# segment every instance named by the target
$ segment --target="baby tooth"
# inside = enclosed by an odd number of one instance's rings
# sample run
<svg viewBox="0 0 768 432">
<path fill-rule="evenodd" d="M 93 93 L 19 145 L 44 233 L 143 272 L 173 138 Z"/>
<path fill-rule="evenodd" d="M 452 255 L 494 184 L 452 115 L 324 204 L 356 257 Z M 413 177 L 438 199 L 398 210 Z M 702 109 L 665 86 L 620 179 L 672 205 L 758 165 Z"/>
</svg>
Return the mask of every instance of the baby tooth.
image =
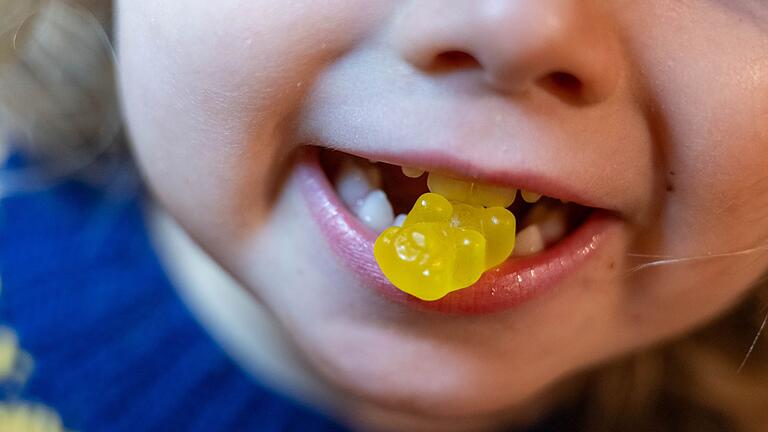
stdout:
<svg viewBox="0 0 768 432">
<path fill-rule="evenodd" d="M 407 177 L 412 178 L 418 178 L 422 176 L 425 172 L 426 171 L 416 168 L 403 166 L 402 169 L 403 174 Z"/>
<path fill-rule="evenodd" d="M 348 208 L 352 210 L 358 209 L 362 202 L 374 188 L 370 178 L 359 165 L 350 160 L 346 159 L 342 161 L 336 180 L 336 190 L 341 199 Z"/>
<path fill-rule="evenodd" d="M 553 210 L 549 212 L 548 216 L 540 225 L 542 236 L 546 244 L 550 245 L 560 240 L 565 235 L 566 229 L 566 216 L 562 210 Z"/>
<path fill-rule="evenodd" d="M 521 191 L 521 195 L 524 201 L 528 203 L 536 203 L 540 199 L 542 195 L 538 193 L 522 190 Z"/>
<path fill-rule="evenodd" d="M 398 214 L 395 218 L 393 224 L 393 226 L 402 227 L 405 220 L 407 216 L 406 214 Z"/>
<path fill-rule="evenodd" d="M 513 256 L 523 256 L 532 255 L 539 252 L 544 249 L 545 243 L 540 228 L 536 223 L 527 227 L 517 234 L 516 238 L 515 247 L 513 251 Z"/>
<path fill-rule="evenodd" d="M 562 207 L 548 208 L 539 203 L 531 210 L 526 218 L 525 225 L 536 225 L 540 228 L 545 244 L 550 245 L 561 239 L 565 234 L 567 227 L 567 217 Z"/>
<path fill-rule="evenodd" d="M 362 202 L 356 213 L 359 219 L 378 234 L 393 224 L 394 216 L 392 207 L 386 195 L 383 191 L 377 189 L 369 193 Z"/>
</svg>

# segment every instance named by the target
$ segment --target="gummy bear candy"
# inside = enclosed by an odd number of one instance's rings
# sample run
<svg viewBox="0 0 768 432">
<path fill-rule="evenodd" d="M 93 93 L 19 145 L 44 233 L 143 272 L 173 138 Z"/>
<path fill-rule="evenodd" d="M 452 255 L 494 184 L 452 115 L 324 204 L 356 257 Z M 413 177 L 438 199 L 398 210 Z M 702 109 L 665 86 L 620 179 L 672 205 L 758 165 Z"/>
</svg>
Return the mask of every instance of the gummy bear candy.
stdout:
<svg viewBox="0 0 768 432">
<path fill-rule="evenodd" d="M 468 287 L 477 281 L 484 271 L 501 263 L 510 255 L 514 247 L 516 222 L 513 214 L 503 207 L 485 207 L 456 202 L 452 203 L 438 193 L 425 193 L 418 200 L 407 216 L 402 227 L 390 227 L 379 236 L 374 246 L 374 255 L 385 276 L 399 289 L 423 300 L 431 301 L 439 299 L 451 292 Z"/>
</svg>

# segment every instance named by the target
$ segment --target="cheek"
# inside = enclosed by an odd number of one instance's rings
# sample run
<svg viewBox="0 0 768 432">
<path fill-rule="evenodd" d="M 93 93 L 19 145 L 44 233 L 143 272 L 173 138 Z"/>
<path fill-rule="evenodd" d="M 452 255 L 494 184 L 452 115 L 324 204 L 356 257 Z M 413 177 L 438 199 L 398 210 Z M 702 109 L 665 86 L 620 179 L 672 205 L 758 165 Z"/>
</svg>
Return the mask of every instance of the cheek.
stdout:
<svg viewBox="0 0 768 432">
<path fill-rule="evenodd" d="M 322 68 L 351 46 L 371 24 L 383 2 L 370 1 L 366 7 L 346 1 L 284 3 L 272 1 L 245 2 L 230 0 L 215 2 L 197 0 L 190 2 L 125 1 L 120 3 L 118 33 L 123 103 L 137 157 L 156 195 L 195 237 L 208 244 L 242 238 L 242 234 L 260 223 L 268 210 L 289 152 L 295 145 L 291 135 L 292 119 L 305 91 Z M 361 9 L 368 12 L 364 17 L 356 16 Z"/>
<path fill-rule="evenodd" d="M 644 3 L 653 12 L 633 15 L 643 19 L 624 22 L 628 32 L 646 36 L 633 39 L 629 49 L 638 80 L 649 95 L 649 123 L 653 129 L 656 175 L 661 180 L 655 191 L 656 216 L 641 230 L 642 236 L 629 252 L 655 257 L 634 257 L 638 265 L 665 258 L 700 257 L 696 260 L 672 262 L 633 273 L 636 283 L 627 292 L 634 322 L 628 324 L 651 340 L 669 332 L 682 331 L 713 317 L 743 296 L 768 267 L 768 255 L 765 250 L 725 257 L 715 257 L 720 254 L 751 249 L 768 242 L 768 138 L 764 121 L 768 113 L 768 44 L 765 33 L 715 3 L 695 8 L 681 5 L 671 9 L 659 2 Z M 727 32 L 711 31 L 727 27 Z"/>
<path fill-rule="evenodd" d="M 768 55 L 768 39 L 761 29 L 745 23 L 745 19 L 718 5 L 674 12 L 662 8 L 646 17 L 654 22 L 654 31 L 631 47 L 641 79 L 651 95 L 651 121 L 655 130 L 658 176 L 663 181 L 656 190 L 659 215 L 655 222 L 654 252 L 680 256 L 734 251 L 750 247 L 768 238 L 768 126 L 764 123 L 768 116 Z M 711 28 L 728 28 L 729 32 L 712 32 Z M 651 22 L 630 24 L 648 26 Z M 675 37 L 682 33 L 686 34 L 685 38 Z"/>
</svg>

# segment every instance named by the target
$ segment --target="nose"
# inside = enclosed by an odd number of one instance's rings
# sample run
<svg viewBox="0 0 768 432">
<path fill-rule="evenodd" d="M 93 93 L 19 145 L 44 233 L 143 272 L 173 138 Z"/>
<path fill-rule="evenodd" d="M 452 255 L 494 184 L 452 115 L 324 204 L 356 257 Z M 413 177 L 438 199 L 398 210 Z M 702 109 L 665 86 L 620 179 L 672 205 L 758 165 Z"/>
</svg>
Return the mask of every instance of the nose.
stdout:
<svg viewBox="0 0 768 432">
<path fill-rule="evenodd" d="M 570 104 L 584 105 L 593 104 L 608 99 L 613 94 L 622 75 L 622 58 L 618 36 L 609 17 L 596 0 L 411 0 L 402 10 L 395 23 L 396 45 L 400 55 L 408 62 L 425 73 L 440 74 L 463 71 L 482 72 L 479 76 L 496 91 L 512 94 L 523 94 L 537 90 L 544 91 Z"/>
</svg>

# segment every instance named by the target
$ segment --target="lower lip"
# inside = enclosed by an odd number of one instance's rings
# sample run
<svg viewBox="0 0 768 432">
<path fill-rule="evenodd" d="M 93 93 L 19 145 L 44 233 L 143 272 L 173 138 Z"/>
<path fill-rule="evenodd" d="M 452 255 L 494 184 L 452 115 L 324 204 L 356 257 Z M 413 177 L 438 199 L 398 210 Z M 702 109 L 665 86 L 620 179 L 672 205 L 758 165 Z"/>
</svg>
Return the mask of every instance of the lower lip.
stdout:
<svg viewBox="0 0 768 432">
<path fill-rule="evenodd" d="M 437 301 L 424 301 L 403 292 L 390 283 L 381 271 L 373 255 L 373 247 L 376 236 L 342 205 L 319 162 L 317 149 L 308 149 L 299 156 L 296 167 L 296 174 L 310 211 L 333 251 L 363 282 L 384 296 L 398 303 L 424 310 L 458 314 L 486 314 L 506 310 L 539 297 L 553 289 L 562 279 L 575 272 L 600 250 L 612 228 L 621 223 L 617 218 L 603 211 L 596 211 L 577 229 L 555 245 L 534 256 L 510 259 L 501 265 L 484 273 L 480 280 L 471 286 L 451 293 Z"/>
</svg>

